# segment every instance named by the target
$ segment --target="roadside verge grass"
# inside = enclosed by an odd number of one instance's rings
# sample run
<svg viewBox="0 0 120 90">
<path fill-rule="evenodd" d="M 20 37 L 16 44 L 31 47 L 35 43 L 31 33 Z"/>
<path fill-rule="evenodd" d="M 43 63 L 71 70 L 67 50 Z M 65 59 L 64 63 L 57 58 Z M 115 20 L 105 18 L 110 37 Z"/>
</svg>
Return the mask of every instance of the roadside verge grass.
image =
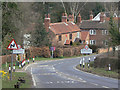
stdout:
<svg viewBox="0 0 120 90">
<path fill-rule="evenodd" d="M 79 66 L 81 65 L 77 65 L 76 68 L 82 71 L 83 71 L 94 74 L 101 76 L 104 76 L 118 79 L 119 74 L 117 72 L 105 70 L 105 68 L 99 68 L 89 67 L 89 69 L 86 62 L 85 67 L 85 68 Z"/>
<path fill-rule="evenodd" d="M 19 76 L 20 77 L 24 77 L 25 81 L 26 79 L 25 83 L 21 83 L 20 89 L 21 88 L 28 88 L 32 87 L 31 77 L 28 73 L 22 72 L 13 72 L 12 75 L 12 80 L 10 80 L 6 77 L 5 76 L 2 80 L 2 88 L 14 88 L 14 83 L 15 85 L 18 81 Z"/>
</svg>

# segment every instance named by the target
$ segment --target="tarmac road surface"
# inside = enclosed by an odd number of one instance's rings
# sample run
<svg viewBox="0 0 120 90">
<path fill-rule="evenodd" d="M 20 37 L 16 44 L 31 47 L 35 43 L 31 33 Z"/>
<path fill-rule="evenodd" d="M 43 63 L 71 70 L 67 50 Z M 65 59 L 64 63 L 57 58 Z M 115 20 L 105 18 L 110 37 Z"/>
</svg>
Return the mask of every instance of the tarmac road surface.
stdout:
<svg viewBox="0 0 120 90">
<path fill-rule="evenodd" d="M 116 79 L 105 77 L 100 76 L 84 72 L 79 70 L 75 68 L 79 63 L 80 59 L 84 57 L 78 57 L 76 58 L 72 58 L 66 59 L 54 60 L 44 61 L 34 62 L 36 63 L 29 65 L 30 66 L 26 67 L 26 71 L 31 73 L 33 82 L 35 88 L 118 88 L 118 80 Z M 86 56 L 85 58 L 85 62 L 88 62 L 88 58 L 90 57 L 92 62 L 94 59 L 95 55 L 91 56 Z"/>
</svg>

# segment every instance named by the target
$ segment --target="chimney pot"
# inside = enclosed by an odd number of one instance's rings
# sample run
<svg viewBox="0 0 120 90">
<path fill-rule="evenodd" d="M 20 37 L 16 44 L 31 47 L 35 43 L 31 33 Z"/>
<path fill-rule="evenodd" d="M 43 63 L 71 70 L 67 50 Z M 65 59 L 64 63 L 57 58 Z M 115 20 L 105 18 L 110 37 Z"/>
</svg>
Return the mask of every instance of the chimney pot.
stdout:
<svg viewBox="0 0 120 90">
<path fill-rule="evenodd" d="M 45 28 L 47 32 L 49 31 L 50 19 L 50 14 L 48 14 L 48 18 L 46 14 L 45 13 L 45 17 L 44 22 Z"/>
<path fill-rule="evenodd" d="M 81 22 L 81 17 L 80 12 L 77 18 L 77 24 L 79 25 Z"/>
<path fill-rule="evenodd" d="M 105 20 L 105 15 L 102 11 L 100 15 L 100 22 L 104 22 Z"/>
<path fill-rule="evenodd" d="M 68 14 L 64 13 L 62 15 L 62 22 L 67 22 L 67 15 Z"/>
<path fill-rule="evenodd" d="M 90 19 L 91 21 L 93 19 L 93 15 L 91 10 L 90 12 Z"/>
</svg>

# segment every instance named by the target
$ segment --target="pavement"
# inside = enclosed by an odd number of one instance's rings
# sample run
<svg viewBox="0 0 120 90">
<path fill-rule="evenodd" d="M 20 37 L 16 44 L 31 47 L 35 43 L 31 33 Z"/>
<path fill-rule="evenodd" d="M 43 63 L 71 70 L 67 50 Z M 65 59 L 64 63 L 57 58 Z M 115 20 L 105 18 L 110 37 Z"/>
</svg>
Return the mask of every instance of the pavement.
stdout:
<svg viewBox="0 0 120 90">
<path fill-rule="evenodd" d="M 84 57 L 79 57 L 75 58 L 63 59 L 57 60 L 53 60 L 41 61 L 37 61 L 24 67 L 24 68 L 22 69 L 31 74 L 33 82 L 34 88 L 118 88 L 118 80 L 113 78 L 111 78 L 100 76 L 85 72 L 79 70 L 75 68 L 79 63 L 80 59 Z M 88 62 L 88 58 L 90 57 L 92 62 L 93 60 L 94 62 L 94 57 L 96 57 L 96 55 L 91 55 L 93 56 L 84 56 L 85 60 L 85 62 Z"/>
</svg>

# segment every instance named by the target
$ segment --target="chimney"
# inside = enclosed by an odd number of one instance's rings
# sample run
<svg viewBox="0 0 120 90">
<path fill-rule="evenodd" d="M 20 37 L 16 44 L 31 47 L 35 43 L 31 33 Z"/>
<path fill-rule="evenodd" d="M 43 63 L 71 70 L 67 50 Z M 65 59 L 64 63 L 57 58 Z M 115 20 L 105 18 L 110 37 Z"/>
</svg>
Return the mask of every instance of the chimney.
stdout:
<svg viewBox="0 0 120 90">
<path fill-rule="evenodd" d="M 45 17 L 44 22 L 45 28 L 47 32 L 49 31 L 50 19 L 50 14 L 46 15 L 45 13 Z"/>
<path fill-rule="evenodd" d="M 77 24 L 80 24 L 81 22 L 81 17 L 80 12 L 77 18 Z"/>
<path fill-rule="evenodd" d="M 93 18 L 93 15 L 91 10 L 90 15 L 90 20 L 94 19 Z"/>
<path fill-rule="evenodd" d="M 74 22 L 74 15 L 72 14 L 73 15 L 69 15 L 69 20 L 70 22 Z"/>
<path fill-rule="evenodd" d="M 62 15 L 62 22 L 67 22 L 67 15 L 68 14 L 64 13 Z"/>
<path fill-rule="evenodd" d="M 100 22 L 104 22 L 105 20 L 105 15 L 102 11 L 100 15 Z"/>
</svg>

